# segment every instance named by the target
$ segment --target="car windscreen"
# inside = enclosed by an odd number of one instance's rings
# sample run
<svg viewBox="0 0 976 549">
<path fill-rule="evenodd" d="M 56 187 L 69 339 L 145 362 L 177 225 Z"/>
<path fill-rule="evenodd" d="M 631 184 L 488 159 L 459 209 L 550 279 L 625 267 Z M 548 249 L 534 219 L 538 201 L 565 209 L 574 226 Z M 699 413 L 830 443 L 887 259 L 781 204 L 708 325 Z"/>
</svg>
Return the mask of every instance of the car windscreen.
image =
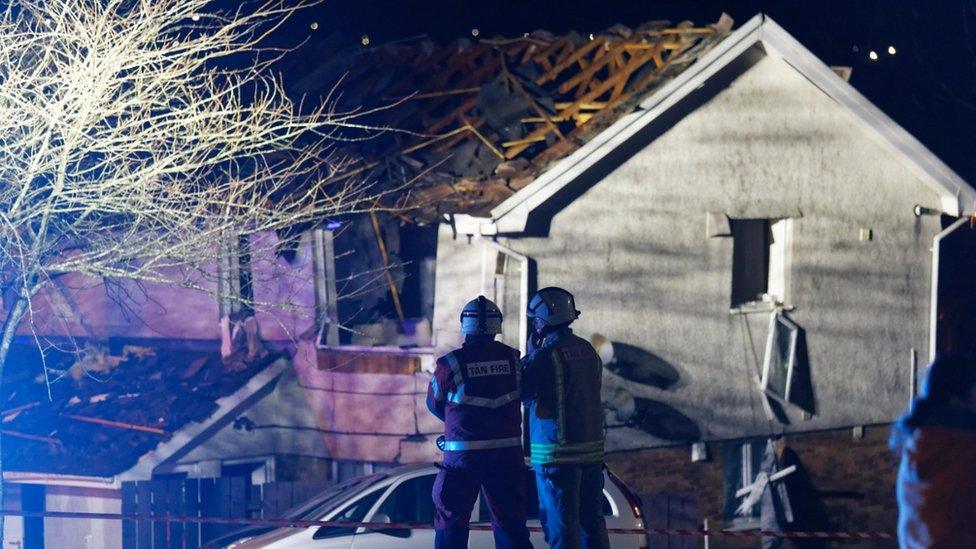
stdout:
<svg viewBox="0 0 976 549">
<path fill-rule="evenodd" d="M 284 512 L 281 518 L 292 520 L 316 520 L 323 514 L 327 513 L 339 505 L 347 501 L 353 495 L 387 478 L 387 474 L 376 474 L 367 476 L 350 479 L 327 489 L 304 504 L 294 507 Z"/>
</svg>

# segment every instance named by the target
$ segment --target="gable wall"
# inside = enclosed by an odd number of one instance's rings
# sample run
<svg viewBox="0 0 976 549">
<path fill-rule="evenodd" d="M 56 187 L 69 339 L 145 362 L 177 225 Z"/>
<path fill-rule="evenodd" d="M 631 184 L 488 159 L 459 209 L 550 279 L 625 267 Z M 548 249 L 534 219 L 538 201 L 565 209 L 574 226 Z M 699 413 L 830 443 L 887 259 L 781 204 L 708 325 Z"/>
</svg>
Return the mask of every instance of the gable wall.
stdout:
<svg viewBox="0 0 976 549">
<path fill-rule="evenodd" d="M 666 392 L 605 374 L 605 398 L 625 403 L 635 396 L 666 403 L 698 424 L 704 439 L 728 438 L 783 429 L 767 424 L 753 381 L 761 363 L 769 315 L 730 315 L 732 239 L 706 237 L 706 212 L 726 212 L 732 217 L 795 217 L 792 273 L 793 319 L 806 330 L 817 413 L 809 422 L 792 413 L 791 431 L 891 421 L 908 402 L 909 349 L 918 348 L 920 363 L 926 361 L 931 240 L 937 229 L 936 218 L 914 218 L 913 204 L 938 207 L 938 197 L 902 165 L 895 154 L 856 127 L 850 115 L 782 61 L 764 58 L 708 103 L 687 116 L 553 217 L 549 238 L 506 239 L 504 244 L 538 261 L 538 287 L 560 285 L 574 292 L 583 315 L 574 328 L 585 338 L 597 333 L 647 351 L 676 369 L 681 379 Z M 438 270 L 438 310 L 456 311 L 464 301 L 441 286 L 441 273 L 452 269 L 444 251 L 464 244 L 455 242 L 441 248 Z M 636 447 L 664 442 L 636 429 L 619 428 L 608 433 L 611 448 Z M 861 227 L 873 229 L 874 241 L 858 241 Z M 470 262 L 472 253 L 456 257 Z"/>
</svg>

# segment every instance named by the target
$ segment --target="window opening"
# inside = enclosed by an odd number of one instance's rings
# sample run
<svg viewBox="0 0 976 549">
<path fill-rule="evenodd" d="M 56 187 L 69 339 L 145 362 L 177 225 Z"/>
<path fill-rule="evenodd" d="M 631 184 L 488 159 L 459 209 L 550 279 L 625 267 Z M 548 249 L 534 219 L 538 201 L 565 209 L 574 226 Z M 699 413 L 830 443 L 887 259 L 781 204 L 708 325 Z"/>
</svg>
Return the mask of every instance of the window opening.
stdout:
<svg viewBox="0 0 976 549">
<path fill-rule="evenodd" d="M 789 292 L 791 255 L 792 219 L 737 219 L 730 221 L 731 232 L 733 239 L 733 255 L 731 305 L 733 309 L 752 304 L 764 303 L 771 307 L 780 307 L 787 306 L 790 300 Z"/>
</svg>

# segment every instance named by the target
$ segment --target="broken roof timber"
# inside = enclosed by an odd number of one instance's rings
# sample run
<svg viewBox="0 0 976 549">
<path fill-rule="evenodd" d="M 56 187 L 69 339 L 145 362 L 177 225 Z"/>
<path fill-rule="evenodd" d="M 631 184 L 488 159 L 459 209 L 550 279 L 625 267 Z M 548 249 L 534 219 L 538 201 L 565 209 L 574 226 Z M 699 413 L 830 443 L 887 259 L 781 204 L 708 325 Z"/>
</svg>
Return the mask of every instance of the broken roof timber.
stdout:
<svg viewBox="0 0 976 549">
<path fill-rule="evenodd" d="M 502 233 L 512 234 L 524 231 L 531 213 L 561 190 L 583 175 L 611 152 L 625 143 L 709 80 L 721 70 L 740 58 L 756 45 L 762 45 L 766 55 L 774 56 L 788 63 L 822 91 L 851 113 L 863 129 L 897 152 L 906 165 L 938 194 L 945 213 L 956 216 L 972 213 L 976 203 L 976 191 L 916 139 L 841 78 L 781 27 L 764 14 L 758 14 L 722 41 L 682 73 L 640 102 L 638 110 L 623 116 L 579 149 L 556 163 L 532 182 L 493 208 L 489 217 L 455 216 L 456 229 L 461 233 L 488 235 Z"/>
</svg>

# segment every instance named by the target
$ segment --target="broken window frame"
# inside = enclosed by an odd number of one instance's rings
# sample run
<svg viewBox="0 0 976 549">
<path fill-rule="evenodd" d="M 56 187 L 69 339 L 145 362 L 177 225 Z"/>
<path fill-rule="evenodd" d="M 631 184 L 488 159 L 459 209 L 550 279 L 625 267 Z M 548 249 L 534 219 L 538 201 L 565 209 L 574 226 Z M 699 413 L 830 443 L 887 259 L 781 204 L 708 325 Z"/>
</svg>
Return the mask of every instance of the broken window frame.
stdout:
<svg viewBox="0 0 976 549">
<path fill-rule="evenodd" d="M 230 235 L 219 245 L 217 267 L 217 277 L 219 304 L 219 314 L 221 318 L 237 313 L 242 313 L 246 316 L 253 316 L 254 312 L 253 307 L 254 298 L 253 277 L 251 271 L 251 257 L 249 240 L 245 237 Z"/>
<path fill-rule="evenodd" d="M 794 378 L 794 372 L 797 360 L 797 352 L 800 330 L 799 326 L 780 312 L 780 310 L 771 314 L 763 365 L 760 387 L 765 395 L 783 404 L 789 404 Z M 786 369 L 786 377 L 783 394 L 779 394 L 776 390 L 770 388 L 770 371 L 772 364 L 772 357 L 780 323 L 790 331 L 788 357 Z"/>
<path fill-rule="evenodd" d="M 316 344 L 318 348 L 343 347 L 340 342 L 339 331 L 338 306 L 335 260 L 334 235 L 332 230 L 316 228 L 312 230 L 312 249 L 314 286 L 316 310 L 316 323 L 317 329 Z"/>
</svg>

